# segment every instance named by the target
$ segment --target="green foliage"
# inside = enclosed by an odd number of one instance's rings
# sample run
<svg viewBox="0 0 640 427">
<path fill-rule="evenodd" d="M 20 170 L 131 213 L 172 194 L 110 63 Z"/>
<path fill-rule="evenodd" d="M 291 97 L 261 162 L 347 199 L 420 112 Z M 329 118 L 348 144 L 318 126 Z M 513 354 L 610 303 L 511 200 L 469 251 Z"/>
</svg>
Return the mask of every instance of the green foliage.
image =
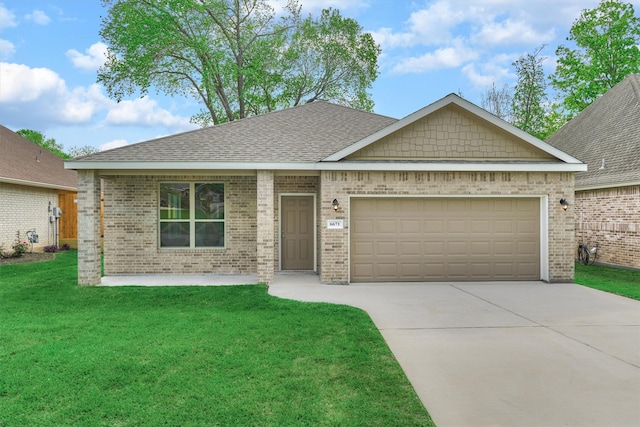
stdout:
<svg viewBox="0 0 640 427">
<path fill-rule="evenodd" d="M 543 139 L 546 132 L 545 128 L 547 111 L 544 109 L 547 103 L 546 86 L 546 78 L 542 64 L 542 62 L 547 58 L 539 56 L 546 45 L 543 45 L 535 49 L 533 53 L 527 53 L 511 64 L 515 67 L 517 79 L 516 85 L 511 103 L 512 115 L 513 115 L 512 122 L 515 126 L 539 138 Z"/>
<path fill-rule="evenodd" d="M 575 282 L 582 285 L 634 299 L 640 300 L 640 271 L 602 266 L 594 265 L 584 265 L 576 262 L 575 278 Z"/>
<path fill-rule="evenodd" d="M 0 426 L 155 425 L 188 426 L 216 425 L 227 426 L 351 426 L 434 425 L 372 320 L 361 310 L 337 305 L 295 302 L 268 296 L 265 286 L 201 287 L 77 287 L 77 251 L 58 253 L 54 261 L 0 267 Z"/>
<path fill-rule="evenodd" d="M 15 257 L 20 257 L 29 250 L 29 243 L 23 239 L 22 240 L 20 231 L 16 231 L 16 238 L 12 246 L 13 252 L 12 256 Z"/>
<path fill-rule="evenodd" d="M 336 10 L 324 10 L 319 19 L 300 17 L 300 8 L 296 0 L 289 0 L 279 18 L 267 0 L 102 0 L 109 13 L 103 19 L 100 34 L 109 47 L 106 64 L 98 71 L 98 81 L 103 83 L 110 96 L 118 100 L 137 92 L 145 94 L 152 88 L 164 93 L 196 98 L 204 108 L 191 119 L 201 125 L 216 124 L 291 106 L 321 98 L 358 108 L 371 110 L 373 105 L 367 90 L 377 76 L 377 58 L 380 51 L 370 35 L 362 32 L 362 28 L 353 19 L 343 18 Z"/>
<path fill-rule="evenodd" d="M 72 158 L 89 155 L 98 152 L 99 150 L 92 146 L 87 145 L 83 146 L 75 146 L 69 149 L 68 151 L 68 155 Z"/>
<path fill-rule="evenodd" d="M 65 159 L 70 158 L 70 156 L 63 151 L 63 146 L 57 143 L 55 139 L 51 138 L 46 138 L 44 134 L 38 131 L 33 130 L 29 129 L 22 129 L 15 132 L 18 134 L 38 145 Z"/>
<path fill-rule="evenodd" d="M 562 45 L 557 48 L 558 64 L 555 72 L 551 77 L 551 84 L 564 95 L 563 108 L 572 116 L 582 111 L 600 96 L 618 83 L 626 76 L 640 71 L 640 18 L 635 14 L 633 5 L 614 0 L 602 0 L 596 9 L 584 10 L 572 26 L 568 40 L 575 42 L 575 49 Z"/>
</svg>

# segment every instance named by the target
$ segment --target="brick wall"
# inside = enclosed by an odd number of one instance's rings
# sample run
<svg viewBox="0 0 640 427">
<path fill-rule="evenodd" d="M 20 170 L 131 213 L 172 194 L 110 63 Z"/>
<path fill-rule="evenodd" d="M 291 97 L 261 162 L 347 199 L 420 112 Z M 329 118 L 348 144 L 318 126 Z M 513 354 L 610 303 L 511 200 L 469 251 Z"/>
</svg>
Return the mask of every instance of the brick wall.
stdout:
<svg viewBox="0 0 640 427">
<path fill-rule="evenodd" d="M 41 251 L 44 246 L 55 244 L 55 227 L 49 220 L 49 202 L 53 208 L 58 205 L 58 190 L 3 183 L 0 183 L 0 243 L 6 252 L 12 252 L 11 248 L 16 238 L 16 231 L 20 231 L 22 240 L 27 241 L 26 232 L 35 228 L 39 238 L 39 243 L 34 245 L 34 250 Z"/>
<path fill-rule="evenodd" d="M 257 250 L 257 270 L 259 282 L 268 284 L 273 281 L 275 269 L 275 208 L 274 175 L 273 171 L 261 170 L 257 172 L 257 236 L 256 240 Z"/>
<path fill-rule="evenodd" d="M 623 187 L 575 192 L 575 234 L 576 242 L 583 241 L 591 246 L 597 242 L 598 250 L 596 261 L 603 263 L 627 267 L 640 268 L 640 185 Z"/>
<path fill-rule="evenodd" d="M 195 176 L 185 175 L 183 176 L 106 176 L 104 185 L 105 275 L 149 274 L 256 273 L 256 176 Z M 160 182 L 219 182 L 225 184 L 226 240 L 226 247 L 219 249 L 191 249 L 159 248 L 158 239 L 158 194 Z"/>
<path fill-rule="evenodd" d="M 349 224 L 349 195 L 533 195 L 538 196 L 547 195 L 549 199 L 548 219 L 549 223 L 549 280 L 553 282 L 573 281 L 574 269 L 574 224 L 572 214 L 561 209 L 558 201 L 563 197 L 573 206 L 574 173 L 476 172 L 336 172 L 322 172 L 320 196 L 321 251 L 323 255 L 321 263 L 321 281 L 329 283 L 347 283 L 349 274 L 348 248 Z M 344 219 L 344 230 L 327 229 L 325 225 L 328 219 Z M 330 202 L 335 198 L 339 199 L 340 209 L 335 213 Z"/>
</svg>

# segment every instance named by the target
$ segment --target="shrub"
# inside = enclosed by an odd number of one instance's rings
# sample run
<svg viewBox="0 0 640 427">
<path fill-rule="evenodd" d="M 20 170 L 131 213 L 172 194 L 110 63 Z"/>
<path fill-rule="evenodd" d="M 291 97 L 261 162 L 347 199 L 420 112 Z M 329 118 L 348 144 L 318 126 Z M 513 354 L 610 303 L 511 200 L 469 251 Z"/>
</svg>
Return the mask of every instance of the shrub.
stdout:
<svg viewBox="0 0 640 427">
<path fill-rule="evenodd" d="M 57 252 L 59 250 L 58 246 L 54 245 L 49 245 L 44 247 L 44 252 Z"/>
<path fill-rule="evenodd" d="M 65 243 L 66 244 L 63 244 L 60 248 L 61 251 L 66 251 L 70 250 L 70 246 L 69 245 Z"/>
<path fill-rule="evenodd" d="M 16 236 L 16 240 L 14 244 L 12 246 L 13 251 L 14 251 L 12 256 L 15 257 L 20 257 L 29 250 L 29 243 L 25 241 L 22 241 L 21 237 L 20 236 L 20 231 L 17 231 Z"/>
</svg>

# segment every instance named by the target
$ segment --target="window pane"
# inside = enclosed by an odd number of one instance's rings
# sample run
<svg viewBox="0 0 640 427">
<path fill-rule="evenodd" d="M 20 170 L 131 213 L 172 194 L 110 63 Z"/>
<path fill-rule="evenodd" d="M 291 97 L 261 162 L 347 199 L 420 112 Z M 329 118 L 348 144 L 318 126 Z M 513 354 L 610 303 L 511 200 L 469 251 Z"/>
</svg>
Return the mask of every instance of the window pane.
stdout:
<svg viewBox="0 0 640 427">
<path fill-rule="evenodd" d="M 190 217 L 189 206 L 189 183 L 172 183 L 170 184 L 160 184 L 160 219 L 189 219 Z"/>
<path fill-rule="evenodd" d="M 190 224 L 187 222 L 165 222 L 160 224 L 160 237 L 161 247 L 190 247 Z"/>
<path fill-rule="evenodd" d="M 195 183 L 195 219 L 224 219 L 224 184 L 199 184 Z"/>
<path fill-rule="evenodd" d="M 224 223 L 220 222 L 197 222 L 195 225 L 195 247 L 224 247 Z"/>
</svg>

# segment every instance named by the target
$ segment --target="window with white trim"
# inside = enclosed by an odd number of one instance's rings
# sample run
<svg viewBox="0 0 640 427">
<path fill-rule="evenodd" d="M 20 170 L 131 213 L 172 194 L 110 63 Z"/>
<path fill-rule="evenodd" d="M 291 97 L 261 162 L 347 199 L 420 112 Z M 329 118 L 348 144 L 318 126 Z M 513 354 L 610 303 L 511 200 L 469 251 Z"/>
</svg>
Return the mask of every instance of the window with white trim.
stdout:
<svg viewBox="0 0 640 427">
<path fill-rule="evenodd" d="M 159 187 L 159 242 L 161 248 L 221 248 L 225 246 L 225 218 L 224 195 L 224 184 L 218 183 L 176 182 L 178 183 L 161 183 Z"/>
</svg>

